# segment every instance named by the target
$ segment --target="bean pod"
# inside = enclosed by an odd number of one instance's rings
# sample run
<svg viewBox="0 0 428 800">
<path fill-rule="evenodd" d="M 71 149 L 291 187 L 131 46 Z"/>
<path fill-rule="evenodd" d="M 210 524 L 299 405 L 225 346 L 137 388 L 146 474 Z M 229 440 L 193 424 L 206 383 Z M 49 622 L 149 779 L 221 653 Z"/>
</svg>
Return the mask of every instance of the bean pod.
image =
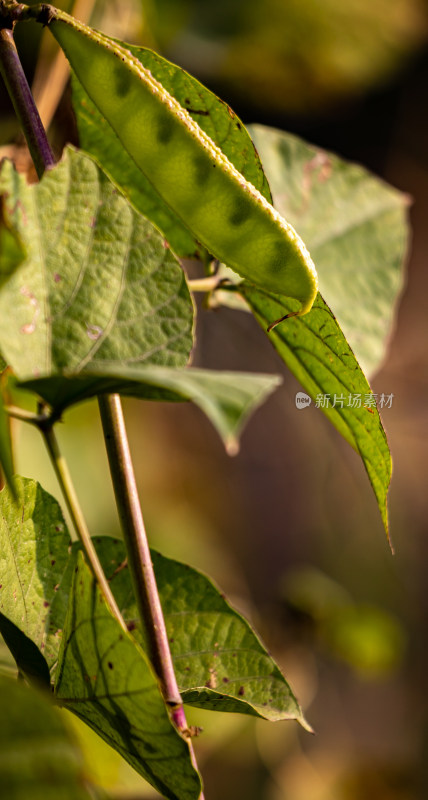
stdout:
<svg viewBox="0 0 428 800">
<path fill-rule="evenodd" d="M 125 47 L 51 6 L 38 6 L 37 19 L 46 23 L 64 51 L 79 81 L 117 135 L 126 150 L 166 203 L 170 206 L 197 238 L 214 256 L 254 284 L 272 292 L 297 299 L 301 304 L 295 315 L 307 313 L 312 306 L 317 292 L 317 274 L 307 249 L 294 229 L 239 172 L 211 139 L 180 105 Z"/>
</svg>

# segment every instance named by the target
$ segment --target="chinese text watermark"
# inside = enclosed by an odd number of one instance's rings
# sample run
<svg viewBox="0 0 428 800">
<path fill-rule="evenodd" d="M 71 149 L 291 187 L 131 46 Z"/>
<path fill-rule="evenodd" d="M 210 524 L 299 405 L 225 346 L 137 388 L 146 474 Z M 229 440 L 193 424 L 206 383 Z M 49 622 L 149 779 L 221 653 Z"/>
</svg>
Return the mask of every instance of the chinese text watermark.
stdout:
<svg viewBox="0 0 428 800">
<path fill-rule="evenodd" d="M 328 394 L 317 394 L 315 398 L 315 407 L 320 408 L 355 408 L 380 409 L 391 408 L 394 396 L 393 392 L 389 394 L 381 393 L 350 393 Z M 297 409 L 305 408 L 310 406 L 312 401 L 309 395 L 303 392 L 298 392 L 295 397 L 295 402 Z"/>
</svg>

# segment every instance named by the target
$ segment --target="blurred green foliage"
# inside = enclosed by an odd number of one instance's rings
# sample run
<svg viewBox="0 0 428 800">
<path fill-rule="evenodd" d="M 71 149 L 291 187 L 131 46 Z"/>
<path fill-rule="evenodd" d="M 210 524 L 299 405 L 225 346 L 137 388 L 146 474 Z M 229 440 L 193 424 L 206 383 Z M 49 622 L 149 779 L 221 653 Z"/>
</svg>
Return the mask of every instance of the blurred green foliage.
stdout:
<svg viewBox="0 0 428 800">
<path fill-rule="evenodd" d="M 426 37 L 428 28 L 428 11 L 423 0 L 325 0 L 321 3 L 317 0 L 224 0 L 214 3 L 209 0 L 156 0 L 154 24 L 156 37 L 168 56 L 215 85 L 222 85 L 229 93 L 266 110 L 306 113 L 328 107 L 353 93 L 361 93 L 371 86 L 385 80 Z"/>
</svg>

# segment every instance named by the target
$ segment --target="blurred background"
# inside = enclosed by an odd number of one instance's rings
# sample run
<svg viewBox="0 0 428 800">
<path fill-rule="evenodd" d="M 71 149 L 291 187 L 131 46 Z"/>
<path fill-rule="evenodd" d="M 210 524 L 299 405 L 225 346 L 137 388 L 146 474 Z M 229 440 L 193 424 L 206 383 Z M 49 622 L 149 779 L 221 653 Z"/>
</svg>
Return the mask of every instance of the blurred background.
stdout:
<svg viewBox="0 0 428 800">
<path fill-rule="evenodd" d="M 244 433 L 240 453 L 231 460 L 202 414 L 192 406 L 125 402 L 125 409 L 144 512 L 152 546 L 209 573 L 252 622 L 289 680 L 316 735 L 300 731 L 295 723 L 269 723 L 245 717 L 191 712 L 192 722 L 205 728 L 196 745 L 209 800 L 381 800 L 424 800 L 428 795 L 428 683 L 427 592 L 428 356 L 426 345 L 428 330 L 428 3 L 421 0 L 258 0 L 88 0 L 73 12 L 113 36 L 151 47 L 188 70 L 231 105 L 245 123 L 257 122 L 287 130 L 364 166 L 411 196 L 412 247 L 406 284 L 383 366 L 371 378 L 373 392 L 393 394 L 392 406 L 382 412 L 394 463 L 390 500 L 391 535 L 396 553 L 392 557 L 363 464 L 314 406 L 297 410 L 294 398 L 300 386 L 282 364 L 264 334 L 249 315 L 227 309 L 199 310 L 193 364 L 203 367 L 281 373 L 285 383 L 257 413 Z M 59 433 L 93 534 L 120 535 L 95 405 L 87 404 L 68 413 Z M 16 36 L 29 78 L 48 88 L 43 103 L 53 94 L 50 134 L 58 153 L 73 127 L 68 90 L 57 107 L 56 94 L 59 73 L 52 73 L 55 48 L 36 26 L 26 25 Z M 72 722 L 85 749 L 88 774 L 114 798 L 155 798 L 153 791 L 88 730 Z M 18 472 L 37 479 L 57 497 L 59 493 L 36 432 L 16 425 Z M 6 154 L 18 131 L 4 89 L 0 86 L 0 153 Z M 71 11 L 73 3 L 57 3 Z"/>
</svg>

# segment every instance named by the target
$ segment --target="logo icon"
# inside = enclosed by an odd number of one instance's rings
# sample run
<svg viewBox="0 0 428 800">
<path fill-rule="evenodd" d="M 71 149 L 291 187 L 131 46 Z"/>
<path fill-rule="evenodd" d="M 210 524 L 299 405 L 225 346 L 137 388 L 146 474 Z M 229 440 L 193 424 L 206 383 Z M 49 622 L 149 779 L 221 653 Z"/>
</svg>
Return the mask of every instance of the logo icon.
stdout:
<svg viewBox="0 0 428 800">
<path fill-rule="evenodd" d="M 297 392 L 295 398 L 295 403 L 297 408 L 300 409 L 307 407 L 309 407 L 311 403 L 311 399 L 306 393 L 302 392 Z"/>
</svg>

